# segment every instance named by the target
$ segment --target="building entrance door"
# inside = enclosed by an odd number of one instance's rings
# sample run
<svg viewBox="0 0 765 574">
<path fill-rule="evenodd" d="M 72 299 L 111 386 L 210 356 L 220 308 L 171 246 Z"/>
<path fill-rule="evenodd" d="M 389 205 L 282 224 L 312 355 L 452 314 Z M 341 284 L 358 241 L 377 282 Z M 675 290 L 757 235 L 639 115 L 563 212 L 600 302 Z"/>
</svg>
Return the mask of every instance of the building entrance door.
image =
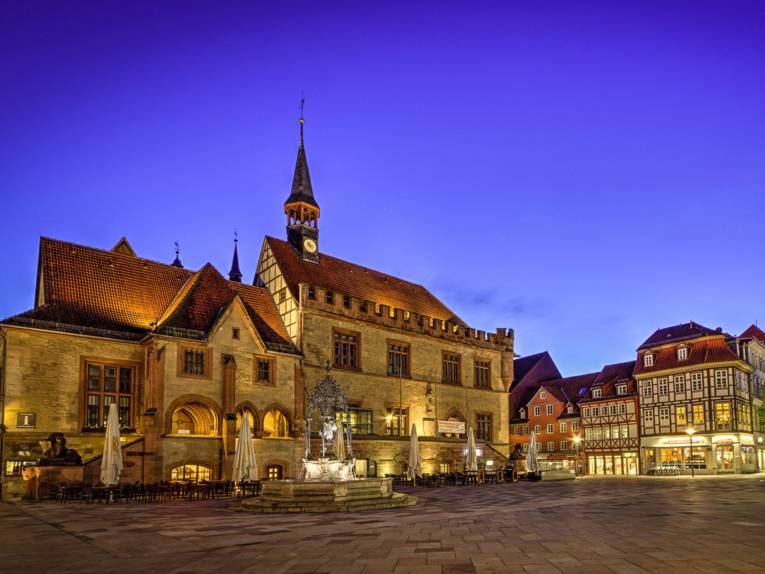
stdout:
<svg viewBox="0 0 765 574">
<path fill-rule="evenodd" d="M 625 458 L 626 472 L 625 474 L 632 475 L 638 475 L 638 463 L 637 458 Z"/>
<path fill-rule="evenodd" d="M 734 447 L 731 445 L 718 445 L 717 450 L 717 471 L 729 472 L 734 470 Z"/>
</svg>

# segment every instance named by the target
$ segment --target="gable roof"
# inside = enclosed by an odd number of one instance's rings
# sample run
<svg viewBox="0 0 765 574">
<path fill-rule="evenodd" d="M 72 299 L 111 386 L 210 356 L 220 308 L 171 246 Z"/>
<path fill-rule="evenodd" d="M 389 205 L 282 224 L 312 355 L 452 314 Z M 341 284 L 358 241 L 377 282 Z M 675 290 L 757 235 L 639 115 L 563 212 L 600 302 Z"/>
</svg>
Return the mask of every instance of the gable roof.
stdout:
<svg viewBox="0 0 765 574">
<path fill-rule="evenodd" d="M 605 365 L 598 375 L 593 383 L 592 387 L 598 387 L 612 382 L 631 379 L 635 370 L 636 362 L 635 360 L 616 364 Z"/>
<path fill-rule="evenodd" d="M 560 379 L 561 375 L 550 354 L 546 351 L 544 352 L 517 358 L 513 360 L 514 376 L 509 398 L 510 418 L 517 418 L 520 409 L 528 403 L 540 387 L 542 381 Z"/>
<path fill-rule="evenodd" d="M 705 337 L 689 344 L 688 359 L 679 360 L 676 347 L 660 348 L 654 352 L 654 361 L 652 366 L 645 366 L 645 362 L 641 359 L 637 361 L 634 373 L 637 375 L 709 363 L 739 361 L 740 359 L 727 343 L 723 335 L 712 337 Z"/>
<path fill-rule="evenodd" d="M 295 352 L 269 292 L 263 288 L 226 281 L 214 267 L 208 263 L 196 272 L 118 252 L 108 251 L 41 237 L 39 254 L 37 307 L 5 320 L 8 324 L 31 325 L 66 331 L 100 333 L 108 331 L 110 336 L 137 340 L 160 327 L 167 332 L 178 329 L 205 335 L 221 311 L 240 293 L 261 338 L 271 348 Z"/>
<path fill-rule="evenodd" d="M 383 273 L 324 254 L 320 254 L 318 263 L 303 260 L 288 242 L 271 237 L 266 237 L 266 241 L 274 256 L 292 294 L 297 297 L 299 284 L 303 283 L 328 289 L 360 299 L 416 313 L 445 321 L 449 320 L 460 325 L 466 325 L 461 319 L 423 286 Z"/>
<path fill-rule="evenodd" d="M 714 330 L 692 321 L 689 322 L 658 329 L 647 339 L 640 346 L 638 350 L 657 346 L 665 344 L 673 343 L 711 335 L 717 335 L 722 333 L 722 329 L 720 328 Z"/>
<path fill-rule="evenodd" d="M 744 331 L 738 338 L 753 338 L 765 343 L 765 333 L 757 325 L 753 324 Z"/>
</svg>

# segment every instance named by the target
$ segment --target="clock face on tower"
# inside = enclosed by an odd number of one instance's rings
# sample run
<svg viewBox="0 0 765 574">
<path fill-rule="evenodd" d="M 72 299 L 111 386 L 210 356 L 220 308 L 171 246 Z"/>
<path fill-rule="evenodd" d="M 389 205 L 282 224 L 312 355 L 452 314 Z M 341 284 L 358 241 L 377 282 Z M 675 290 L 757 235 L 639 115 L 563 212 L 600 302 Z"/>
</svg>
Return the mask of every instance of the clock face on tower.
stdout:
<svg viewBox="0 0 765 574">
<path fill-rule="evenodd" d="M 310 238 L 306 238 L 303 242 L 303 246 L 306 252 L 313 254 L 317 251 L 317 246 L 316 242 L 312 239 Z"/>
</svg>

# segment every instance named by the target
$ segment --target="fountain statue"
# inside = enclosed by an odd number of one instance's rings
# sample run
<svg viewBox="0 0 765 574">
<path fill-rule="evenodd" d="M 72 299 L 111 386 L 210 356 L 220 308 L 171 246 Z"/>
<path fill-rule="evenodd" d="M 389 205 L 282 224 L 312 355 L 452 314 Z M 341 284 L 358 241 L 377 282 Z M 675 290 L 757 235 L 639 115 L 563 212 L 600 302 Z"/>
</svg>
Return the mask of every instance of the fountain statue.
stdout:
<svg viewBox="0 0 765 574">
<path fill-rule="evenodd" d="M 302 478 L 307 481 L 338 480 L 350 480 L 355 478 L 355 461 L 352 451 L 351 431 L 347 400 L 334 379 L 330 374 L 329 362 L 327 362 L 325 377 L 319 382 L 312 392 L 307 392 L 307 414 L 305 428 L 305 456 L 303 460 Z M 321 452 L 315 460 L 311 459 L 312 452 L 311 443 L 313 413 L 318 414 L 318 433 L 321 440 Z"/>
<path fill-rule="evenodd" d="M 418 500 L 414 496 L 393 491 L 391 478 L 368 477 L 356 478 L 348 403 L 342 391 L 330 373 L 328 362 L 325 375 L 311 392 L 306 391 L 305 448 L 301 471 L 298 479 L 269 480 L 263 482 L 261 494 L 256 498 L 243 500 L 240 505 L 242 510 L 260 513 L 293 512 L 345 512 L 349 511 L 407 507 L 415 505 Z M 315 459 L 312 455 L 312 425 L 315 416 L 316 432 L 322 443 Z"/>
</svg>

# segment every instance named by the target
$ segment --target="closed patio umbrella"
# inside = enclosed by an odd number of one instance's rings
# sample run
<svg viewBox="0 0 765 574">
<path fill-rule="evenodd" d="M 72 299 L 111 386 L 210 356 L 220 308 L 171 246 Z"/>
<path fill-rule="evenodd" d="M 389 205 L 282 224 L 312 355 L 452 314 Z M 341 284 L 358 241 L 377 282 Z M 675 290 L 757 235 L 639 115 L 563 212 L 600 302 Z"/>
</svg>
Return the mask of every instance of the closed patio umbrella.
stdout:
<svg viewBox="0 0 765 574">
<path fill-rule="evenodd" d="M 233 463 L 232 478 L 233 482 L 240 482 L 244 480 L 253 481 L 258 479 L 258 475 L 256 458 L 248 416 L 242 416 L 242 420 Z"/>
<path fill-rule="evenodd" d="M 100 480 L 106 486 L 116 485 L 123 469 L 122 453 L 120 443 L 119 417 L 116 403 L 111 403 L 109 407 L 101 466 Z"/>
<path fill-rule="evenodd" d="M 467 442 L 466 465 L 466 470 L 471 471 L 477 471 L 478 469 L 477 453 L 474 432 L 471 426 L 468 430 Z"/>
<path fill-rule="evenodd" d="M 421 476 L 421 467 L 417 432 L 415 424 L 412 424 L 410 438 L 410 445 L 408 466 L 407 473 L 414 483 L 416 476 Z"/>
<path fill-rule="evenodd" d="M 538 461 L 537 457 L 538 445 L 538 439 L 536 433 L 532 431 L 530 435 L 527 457 L 526 464 L 527 462 L 527 473 L 537 473 L 539 469 Z"/>
</svg>

